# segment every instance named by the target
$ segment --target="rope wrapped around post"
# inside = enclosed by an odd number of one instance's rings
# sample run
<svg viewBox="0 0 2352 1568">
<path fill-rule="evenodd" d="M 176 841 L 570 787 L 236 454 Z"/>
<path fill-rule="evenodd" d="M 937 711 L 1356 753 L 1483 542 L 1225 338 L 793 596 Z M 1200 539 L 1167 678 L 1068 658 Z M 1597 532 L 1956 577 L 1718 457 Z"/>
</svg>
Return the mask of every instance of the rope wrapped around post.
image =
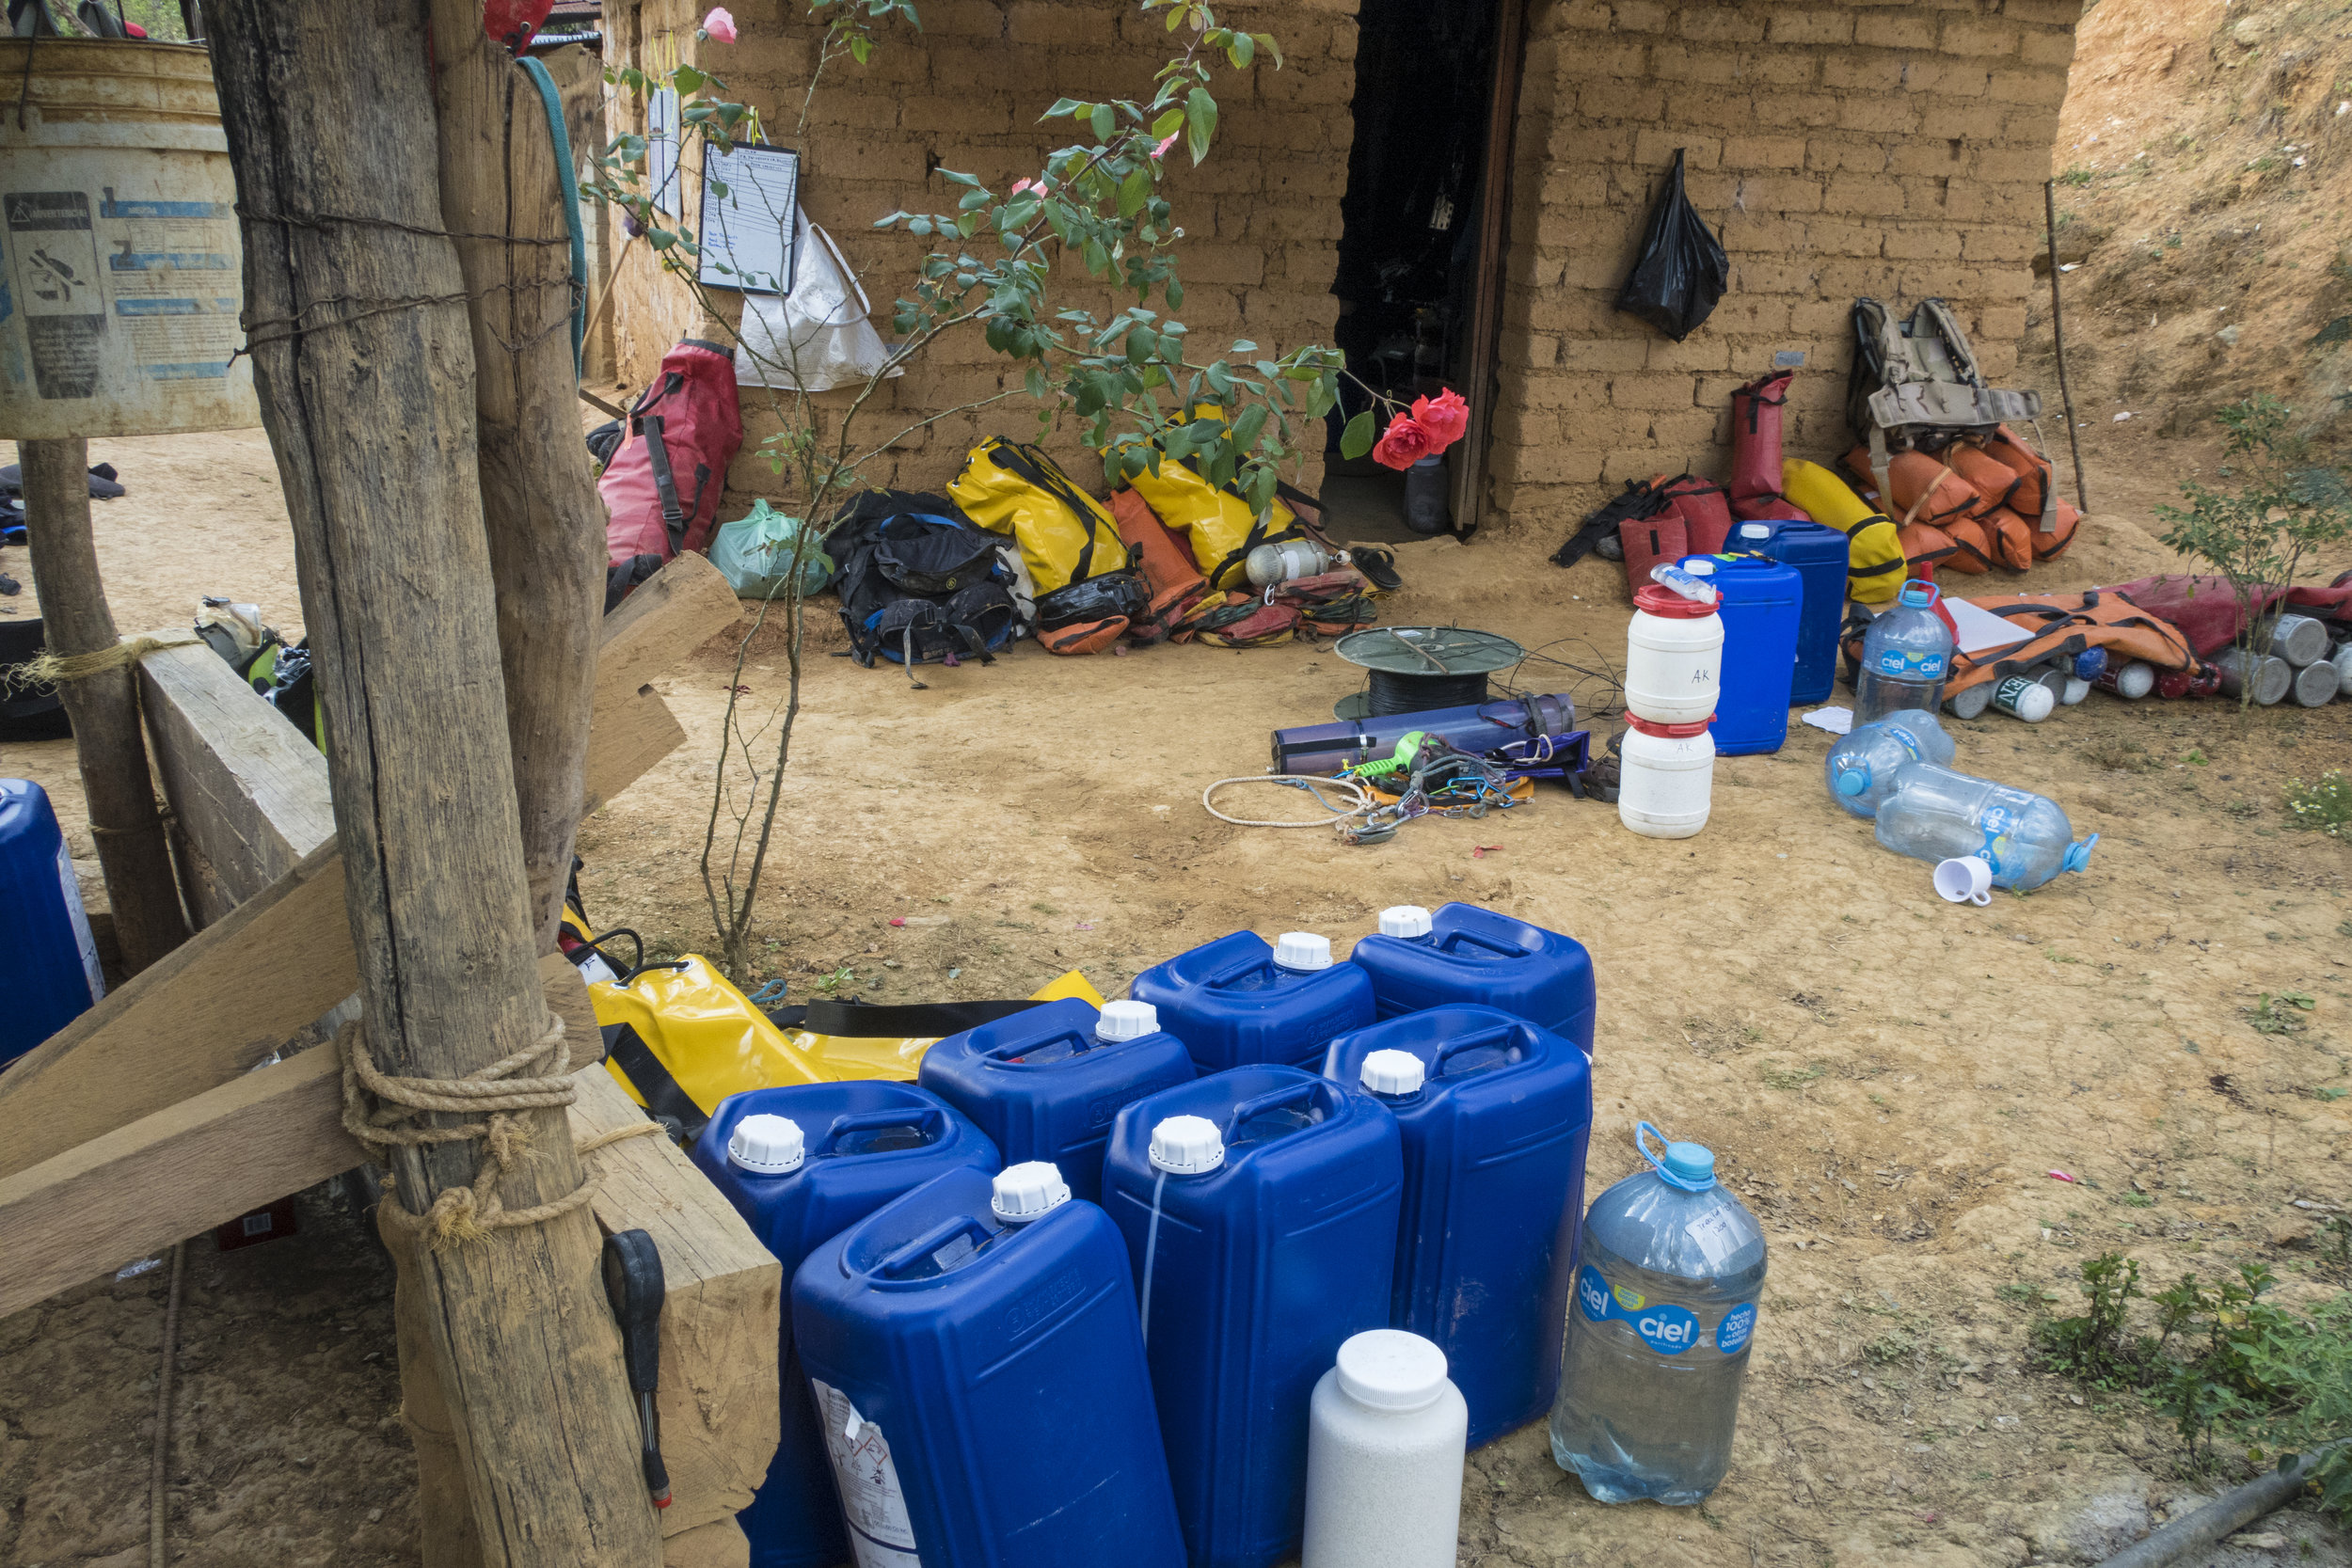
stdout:
<svg viewBox="0 0 2352 1568">
<path fill-rule="evenodd" d="M 566 1108 L 576 1100 L 563 1018 L 549 1015 L 548 1031 L 533 1044 L 461 1078 L 415 1078 L 386 1075 L 372 1057 L 361 1022 L 346 1022 L 336 1038 L 342 1064 L 343 1126 L 358 1140 L 375 1150 L 479 1140 L 486 1145 L 472 1185 L 445 1189 L 421 1216 L 410 1213 L 389 1187 L 382 1211 L 392 1227 L 413 1237 L 421 1234 L 433 1250 L 485 1240 L 493 1230 L 546 1224 L 588 1203 L 598 1186 L 591 1175 L 565 1196 L 540 1205 L 510 1211 L 496 1191 L 502 1176 L 530 1154 L 530 1136 L 512 1112 Z M 649 1121 L 575 1143 L 579 1156 L 622 1139 L 659 1132 L 659 1124 Z M 484 1117 L 483 1120 L 448 1128 L 421 1125 L 421 1112 Z M 538 1076 L 523 1072 L 545 1058 L 548 1066 Z"/>
</svg>

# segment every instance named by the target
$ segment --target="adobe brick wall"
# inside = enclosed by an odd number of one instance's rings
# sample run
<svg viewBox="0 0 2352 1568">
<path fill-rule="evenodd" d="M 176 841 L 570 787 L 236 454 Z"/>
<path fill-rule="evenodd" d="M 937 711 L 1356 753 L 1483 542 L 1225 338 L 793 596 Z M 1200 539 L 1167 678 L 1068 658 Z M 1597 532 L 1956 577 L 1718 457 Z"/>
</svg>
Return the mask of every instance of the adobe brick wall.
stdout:
<svg viewBox="0 0 2352 1568">
<path fill-rule="evenodd" d="M 1534 0 L 1516 142 L 1502 365 L 1489 476 L 1501 520 L 1553 531 L 1632 478 L 1661 471 L 1725 472 L 1728 392 L 1791 349 L 1807 354 L 1792 396 L 1787 451 L 1828 462 L 1846 447 L 1842 409 L 1851 298 L 1866 293 L 1901 309 L 1932 293 L 1953 302 L 1996 383 L 2013 372 L 2080 0 Z M 805 138 L 805 207 L 838 241 L 873 299 L 881 329 L 925 245 L 869 227 L 883 213 L 950 203 L 934 166 L 966 168 L 1002 188 L 1071 134 L 1034 122 L 1056 96 L 1141 96 L 1168 42 L 1160 22 L 1125 0 L 925 0 L 921 39 L 893 33 L 867 67 L 830 67 Z M 1272 349 L 1330 339 L 1340 206 L 1352 132 L 1355 0 L 1291 0 L 1219 17 L 1280 38 L 1288 68 L 1220 80 L 1221 143 L 1201 168 L 1172 153 L 1189 326 L 1203 344 L 1245 335 Z M 607 8 L 615 57 L 694 58 L 768 116 L 772 139 L 791 143 L 815 35 L 803 19 L 743 15 L 737 45 L 694 45 L 700 0 L 614 0 Z M 1711 319 L 1681 345 L 1611 308 L 1675 149 L 1687 149 L 1691 199 L 1724 235 L 1732 287 Z M 875 401 L 863 427 L 872 438 L 1015 384 L 976 334 L 943 345 Z M 615 332 L 624 377 L 642 383 L 669 343 L 697 327 L 687 291 L 654 275 L 641 242 L 620 269 Z M 1019 396 L 922 430 L 868 472 L 873 483 L 936 488 L 985 434 L 1032 435 L 1030 405 Z M 782 495 L 758 445 L 779 424 L 763 393 L 746 388 L 747 445 L 729 480 L 738 499 Z M 1083 483 L 1100 469 L 1068 430 L 1047 441 Z M 838 392 L 815 400 L 823 418 L 849 400 Z"/>
<path fill-rule="evenodd" d="M 1039 167 L 1048 150 L 1078 140 L 1069 121 L 1036 122 L 1057 96 L 1148 98 L 1152 73 L 1173 51 L 1158 12 L 1147 15 L 1131 0 L 922 0 L 920 38 L 892 28 L 866 68 L 840 61 L 827 68 L 803 144 L 805 210 L 833 235 L 867 291 L 882 333 L 930 244 L 870 227 L 893 210 L 952 209 L 955 189 L 929 174 L 940 165 L 977 175 L 998 191 Z M 1203 347 L 1245 336 L 1268 350 L 1328 341 L 1336 314 L 1332 282 L 1352 122 L 1355 0 L 1286 0 L 1282 5 L 1219 7 L 1219 22 L 1279 38 L 1286 68 L 1218 76 L 1219 143 L 1202 166 L 1172 149 L 1166 189 L 1186 235 L 1179 244 L 1185 296 L 1181 317 Z M 772 141 L 792 146 L 816 37 L 799 8 L 735 8 L 742 34 L 733 46 L 692 41 L 703 0 L 608 4 L 613 58 L 688 59 L 723 76 L 732 94 L 762 111 Z M 921 419 L 1018 386 L 1021 377 L 973 329 L 940 342 L 869 404 L 859 424 L 867 447 Z M 692 297 L 676 280 L 657 277 L 642 241 L 625 263 L 614 312 L 623 379 L 641 386 L 669 345 L 698 327 Z M 940 420 L 866 470 L 870 483 L 921 488 L 944 486 L 972 445 L 990 434 L 1036 438 L 1035 405 L 1019 394 L 989 408 Z M 781 424 L 771 394 L 745 388 L 745 450 L 730 474 L 730 514 L 755 495 L 784 499 L 759 444 Z M 1067 428 L 1045 440 L 1080 483 L 1099 487 L 1101 466 Z M 1062 303 L 1123 309 L 1073 265 L 1057 292 Z M 814 400 L 827 424 L 851 398 L 842 390 Z M 1315 429 L 1304 483 L 1320 483 L 1322 432 Z"/>
<path fill-rule="evenodd" d="M 1829 463 L 1851 443 L 1842 416 L 1852 298 L 1865 293 L 1901 309 L 1932 294 L 1953 303 L 1996 386 L 2013 373 L 2043 220 L 2042 200 L 2080 0 L 1898 0 L 1894 3 L 1804 4 L 1742 0 L 1539 0 L 1533 11 L 1516 146 L 1501 393 L 1490 468 L 1495 503 L 1516 523 L 1553 531 L 1631 479 L 1684 469 L 1720 477 L 1728 470 L 1728 393 L 1792 350 L 1808 356 L 1793 386 L 1785 452 Z M 1709 321 L 1679 345 L 1612 306 L 1637 252 L 1653 196 L 1677 148 L 1685 149 L 1690 198 L 1721 234 L 1731 262 L 1730 289 Z"/>
</svg>

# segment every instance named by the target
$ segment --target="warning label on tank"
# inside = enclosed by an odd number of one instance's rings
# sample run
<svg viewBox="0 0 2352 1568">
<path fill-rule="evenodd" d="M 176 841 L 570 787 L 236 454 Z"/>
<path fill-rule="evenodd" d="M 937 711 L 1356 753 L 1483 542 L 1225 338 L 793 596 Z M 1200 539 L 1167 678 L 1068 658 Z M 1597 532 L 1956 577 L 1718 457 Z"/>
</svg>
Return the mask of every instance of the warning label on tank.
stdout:
<svg viewBox="0 0 2352 1568">
<path fill-rule="evenodd" d="M 42 399 L 87 399 L 96 395 L 102 370 L 100 341 L 107 324 L 89 201 L 80 191 L 58 192 L 9 192 L 2 198 L 15 276 L 10 280 L 15 300 L 23 309 L 37 387 Z"/>
<path fill-rule="evenodd" d="M 921 1568 L 903 1493 L 882 1430 L 863 1418 L 845 1393 L 813 1377 L 811 1385 L 837 1482 L 858 1568 Z"/>
</svg>

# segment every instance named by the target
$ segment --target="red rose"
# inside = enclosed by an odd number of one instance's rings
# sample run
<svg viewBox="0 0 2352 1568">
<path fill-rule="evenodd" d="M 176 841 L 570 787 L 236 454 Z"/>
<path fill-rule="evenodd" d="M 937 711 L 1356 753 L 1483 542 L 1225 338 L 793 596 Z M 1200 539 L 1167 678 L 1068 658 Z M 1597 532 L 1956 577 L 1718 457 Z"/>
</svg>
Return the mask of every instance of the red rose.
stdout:
<svg viewBox="0 0 2352 1568">
<path fill-rule="evenodd" d="M 1466 430 L 1468 416 L 1467 404 L 1458 393 L 1447 388 L 1434 403 L 1425 397 L 1417 399 L 1411 408 L 1411 417 L 1426 435 L 1431 453 L 1440 452 L 1462 436 Z"/>
<path fill-rule="evenodd" d="M 1432 451 L 1429 434 L 1410 415 L 1400 415 L 1391 421 L 1371 453 L 1375 462 L 1394 469 L 1403 470 Z"/>
</svg>

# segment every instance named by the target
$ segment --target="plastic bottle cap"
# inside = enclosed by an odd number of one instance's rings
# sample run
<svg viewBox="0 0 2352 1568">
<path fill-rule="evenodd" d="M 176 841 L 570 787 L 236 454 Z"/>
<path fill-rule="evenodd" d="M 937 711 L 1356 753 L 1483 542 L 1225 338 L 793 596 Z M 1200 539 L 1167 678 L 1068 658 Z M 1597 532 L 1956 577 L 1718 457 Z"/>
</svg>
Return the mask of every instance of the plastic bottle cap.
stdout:
<svg viewBox="0 0 2352 1568">
<path fill-rule="evenodd" d="M 1428 935 L 1433 930 L 1433 920 L 1429 910 L 1419 906 L 1394 906 L 1382 911 L 1379 916 L 1378 927 L 1380 934 L 1389 937 L 1409 940 Z"/>
<path fill-rule="evenodd" d="M 1861 796 L 1870 787 L 1871 774 L 1867 768 L 1856 767 L 1841 769 L 1836 778 L 1836 787 L 1839 794 L 1850 798 Z"/>
<path fill-rule="evenodd" d="M 1104 1004 L 1095 1027 L 1096 1038 L 1110 1041 L 1132 1039 L 1158 1032 L 1159 1025 L 1155 1005 L 1136 1000 L 1115 1000 Z"/>
<path fill-rule="evenodd" d="M 762 1175 L 785 1174 L 800 1168 L 805 1157 L 805 1139 L 801 1125 L 788 1117 L 769 1114 L 745 1116 L 729 1137 L 728 1155 L 731 1164 Z"/>
<path fill-rule="evenodd" d="M 1672 1142 L 1667 1145 L 1661 1165 L 1661 1173 L 1674 1184 L 1693 1191 L 1703 1191 L 1714 1185 L 1715 1157 L 1708 1147 L 1689 1142 Z"/>
<path fill-rule="evenodd" d="M 1425 1083 L 1425 1069 L 1420 1058 L 1403 1050 L 1384 1049 L 1369 1053 L 1360 1067 L 1359 1081 L 1365 1089 L 1376 1095 L 1406 1095 L 1419 1091 Z"/>
<path fill-rule="evenodd" d="M 1205 1117 L 1184 1115 L 1165 1118 L 1153 1126 L 1148 1158 L 1154 1168 L 1179 1175 L 1205 1174 L 1220 1168 L 1227 1155 L 1217 1125 Z"/>
<path fill-rule="evenodd" d="M 2097 842 L 2100 835 L 2094 832 L 2088 839 L 2071 844 L 2061 859 L 2061 869 L 2077 872 L 2085 870 L 2091 851 Z"/>
<path fill-rule="evenodd" d="M 1931 608 L 1935 601 L 1936 592 L 1931 584 L 1914 579 L 1904 583 L 1899 593 L 1898 603 L 1910 608 Z"/>
<path fill-rule="evenodd" d="M 1287 932 L 1279 937 L 1274 951 L 1274 962 L 1279 966 L 1292 971 L 1311 972 L 1327 969 L 1332 965 L 1330 940 L 1318 934 L 1300 932 Z"/>
<path fill-rule="evenodd" d="M 1764 540 L 1770 538 L 1772 531 L 1768 525 L 1756 522 L 1748 522 L 1740 525 L 1740 532 L 1742 538 L 1752 540 Z"/>
<path fill-rule="evenodd" d="M 1341 1390 L 1360 1404 L 1378 1410 L 1407 1411 L 1422 1409 L 1438 1400 L 1447 1385 L 1447 1359 L 1440 1347 L 1420 1336 L 1397 1329 L 1375 1329 L 1356 1334 L 1343 1342 L 1337 1355 L 1337 1382 Z"/>
<path fill-rule="evenodd" d="M 1692 600 L 1655 583 L 1645 583 L 1635 589 L 1632 595 L 1638 610 L 1655 617 L 1669 619 L 1698 619 L 1717 614 L 1717 604 Z"/>
<path fill-rule="evenodd" d="M 1678 564 L 1680 569 L 1695 577 L 1704 578 L 1713 576 L 1717 568 L 1712 561 L 1702 558 L 1684 558 Z"/>
<path fill-rule="evenodd" d="M 1629 726 L 1650 736 L 1671 738 L 1691 738 L 1706 733 L 1718 716 L 1711 714 L 1705 720 L 1679 723 L 1670 723 L 1644 719 L 1638 715 L 1629 713 L 1625 716 Z"/>
<path fill-rule="evenodd" d="M 1013 1164 L 993 1178 L 991 1207 L 996 1217 L 1009 1223 L 1025 1223 L 1035 1219 L 1072 1198 L 1072 1192 L 1054 1163 L 1039 1161 Z"/>
</svg>

